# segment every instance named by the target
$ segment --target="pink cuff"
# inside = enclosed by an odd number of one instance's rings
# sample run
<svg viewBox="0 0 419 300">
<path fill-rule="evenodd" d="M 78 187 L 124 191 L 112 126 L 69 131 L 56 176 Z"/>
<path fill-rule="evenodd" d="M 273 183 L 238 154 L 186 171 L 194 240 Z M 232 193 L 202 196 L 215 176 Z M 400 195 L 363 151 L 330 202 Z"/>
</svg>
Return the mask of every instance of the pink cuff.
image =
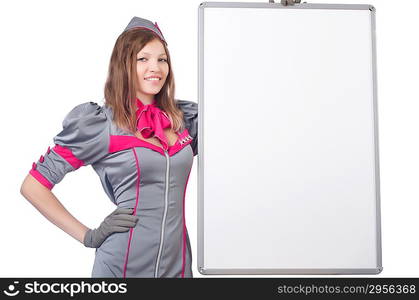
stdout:
<svg viewBox="0 0 419 300">
<path fill-rule="evenodd" d="M 38 171 L 34 168 L 36 166 L 35 162 L 33 167 L 29 172 L 29 174 L 30 174 L 39 182 L 43 185 L 50 190 L 54 187 L 54 184 L 53 184 L 49 181 Z"/>
</svg>

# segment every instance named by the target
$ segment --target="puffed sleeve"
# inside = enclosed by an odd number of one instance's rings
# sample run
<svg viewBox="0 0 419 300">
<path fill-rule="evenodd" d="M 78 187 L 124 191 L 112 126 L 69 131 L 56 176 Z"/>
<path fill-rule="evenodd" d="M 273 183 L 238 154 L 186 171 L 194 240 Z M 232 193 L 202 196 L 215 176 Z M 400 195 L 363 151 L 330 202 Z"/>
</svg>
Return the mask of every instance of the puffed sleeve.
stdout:
<svg viewBox="0 0 419 300">
<path fill-rule="evenodd" d="M 102 107 L 93 102 L 88 102 L 77 105 L 66 116 L 62 122 L 63 130 L 54 137 L 53 141 L 55 145 L 51 150 L 49 146 L 47 152 L 41 156 L 37 163 L 33 163 L 32 168 L 29 172 L 33 177 L 50 190 L 58 183 L 62 180 L 67 173 L 75 170 L 85 165 L 91 165 L 108 154 L 109 140 L 109 124 L 107 117 Z"/>
<path fill-rule="evenodd" d="M 198 104 L 195 102 L 190 101 L 186 100 L 177 100 L 177 104 L 179 108 L 183 111 L 184 117 L 185 125 L 188 130 L 188 131 L 192 138 L 191 147 L 192 147 L 194 156 L 198 155 Z"/>
</svg>

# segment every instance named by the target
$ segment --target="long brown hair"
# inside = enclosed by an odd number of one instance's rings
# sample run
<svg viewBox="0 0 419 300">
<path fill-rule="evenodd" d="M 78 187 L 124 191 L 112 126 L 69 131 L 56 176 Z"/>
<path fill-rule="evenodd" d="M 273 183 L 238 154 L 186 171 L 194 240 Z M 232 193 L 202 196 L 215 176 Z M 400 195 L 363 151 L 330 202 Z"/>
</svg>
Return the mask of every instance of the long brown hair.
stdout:
<svg viewBox="0 0 419 300">
<path fill-rule="evenodd" d="M 136 69 L 137 65 L 137 53 L 149 42 L 155 39 L 161 41 L 154 33 L 148 30 L 140 28 L 134 28 L 122 33 L 117 39 L 112 52 L 109 66 L 108 75 L 104 89 L 105 105 L 111 108 L 113 112 L 113 120 L 118 127 L 133 134 L 137 131 L 136 126 L 136 91 L 138 87 L 138 81 Z M 174 75 L 172 69 L 170 55 L 166 45 L 162 42 L 164 48 L 167 55 L 167 61 L 169 68 L 168 75 L 164 84 L 159 93 L 154 96 L 156 104 L 161 110 L 165 111 L 171 121 L 173 130 L 178 131 L 184 129 L 183 112 L 176 105 L 174 100 L 175 88 Z"/>
</svg>

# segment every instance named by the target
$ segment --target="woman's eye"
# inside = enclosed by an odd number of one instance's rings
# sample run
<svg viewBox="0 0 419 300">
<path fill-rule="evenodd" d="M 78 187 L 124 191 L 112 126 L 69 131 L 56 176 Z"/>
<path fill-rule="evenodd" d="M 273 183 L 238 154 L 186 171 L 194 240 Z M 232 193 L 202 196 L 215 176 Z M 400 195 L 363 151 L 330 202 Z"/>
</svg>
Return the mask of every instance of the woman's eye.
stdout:
<svg viewBox="0 0 419 300">
<path fill-rule="evenodd" d="M 147 59 L 143 57 L 139 58 L 138 57 L 137 61 L 142 61 L 143 59 Z M 159 59 L 164 61 L 167 62 L 167 59 Z"/>
</svg>

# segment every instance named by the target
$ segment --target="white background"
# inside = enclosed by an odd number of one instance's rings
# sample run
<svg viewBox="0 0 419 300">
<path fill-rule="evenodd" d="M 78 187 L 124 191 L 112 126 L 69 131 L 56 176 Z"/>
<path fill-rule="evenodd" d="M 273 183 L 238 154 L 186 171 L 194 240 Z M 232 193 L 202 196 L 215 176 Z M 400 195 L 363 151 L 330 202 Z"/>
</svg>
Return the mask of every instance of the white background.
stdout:
<svg viewBox="0 0 419 300">
<path fill-rule="evenodd" d="M 20 186 L 35 161 L 53 145 L 52 138 L 61 130 L 63 117 L 76 105 L 88 101 L 103 103 L 103 90 L 110 56 L 116 39 L 133 16 L 142 17 L 158 23 L 168 43 L 176 82 L 176 98 L 197 102 L 197 54 L 198 6 L 202 1 L 44 1 L 1 1 L 0 8 L 0 82 L 2 145 L 0 154 L 2 159 L 0 214 L 1 245 L 0 250 L 0 277 L 90 277 L 94 256 L 94 249 L 87 248 L 44 218 L 20 193 Z M 419 276 L 419 249 L 418 230 L 419 226 L 418 157 L 419 152 L 416 131 L 419 127 L 417 85 L 419 65 L 418 18 L 419 2 L 414 0 L 365 2 L 333 0 L 327 3 L 360 4 L 373 4 L 376 9 L 376 21 L 379 139 L 383 265 L 383 272 L 377 276 L 388 277 Z M 68 174 L 52 191 L 72 214 L 88 227 L 95 229 L 115 207 L 107 197 L 93 169 L 89 166 Z M 191 241 L 194 277 L 203 277 L 197 270 L 197 160 L 195 160 L 187 188 L 186 203 L 186 221 Z M 248 62 L 252 64 L 257 57 L 251 57 Z M 212 275 L 207 277 L 225 277 Z"/>
</svg>

